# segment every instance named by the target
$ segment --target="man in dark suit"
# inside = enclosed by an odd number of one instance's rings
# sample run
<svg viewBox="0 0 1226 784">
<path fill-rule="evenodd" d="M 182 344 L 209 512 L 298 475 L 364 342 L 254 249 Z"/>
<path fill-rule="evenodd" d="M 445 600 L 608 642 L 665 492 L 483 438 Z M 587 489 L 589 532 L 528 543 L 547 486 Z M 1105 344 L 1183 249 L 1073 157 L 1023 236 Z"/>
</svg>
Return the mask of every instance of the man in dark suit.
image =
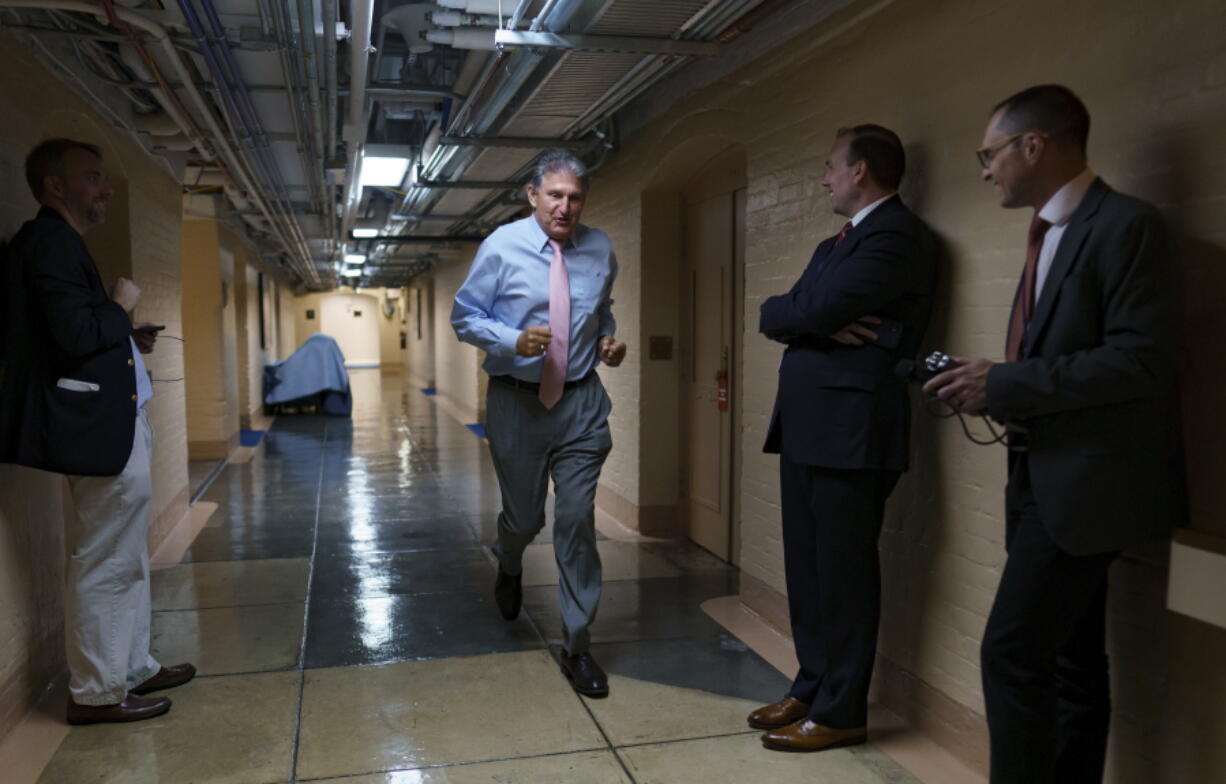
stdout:
<svg viewBox="0 0 1226 784">
<path fill-rule="evenodd" d="M 65 593 L 67 656 L 70 674 L 67 720 L 75 724 L 139 720 L 167 712 L 170 700 L 144 694 L 184 683 L 196 673 L 191 664 L 162 668 L 149 653 L 151 616 L 147 538 L 152 496 L 150 465 L 153 436 L 144 407 L 153 390 L 140 355 L 153 349 L 153 333 L 134 333 L 130 313 L 140 301 L 140 289 L 122 277 L 108 296 L 82 235 L 103 222 L 111 194 L 97 146 L 66 139 L 51 139 L 33 148 L 26 161 L 27 183 L 43 208 L 14 235 L 4 267 L 4 359 L 0 381 L 0 460 L 65 474 L 76 512 L 65 536 L 70 550 Z"/>
<path fill-rule="evenodd" d="M 841 233 L 820 243 L 801 278 L 788 293 L 766 299 L 761 308 L 760 332 L 787 345 L 779 371 L 779 388 L 765 451 L 780 454 L 783 537 L 791 623 L 800 668 L 787 698 L 753 712 L 748 719 L 751 727 L 768 730 L 761 738 L 768 749 L 813 751 L 865 742 L 867 697 L 876 647 L 880 599 L 878 541 L 886 500 L 908 462 L 910 406 L 906 387 L 892 372 L 899 359 L 914 356 L 928 323 L 935 276 L 935 239 L 926 225 L 903 205 L 896 193 L 905 168 L 904 150 L 896 134 L 875 124 L 840 130 L 826 162 L 822 185 L 829 191 L 834 212 L 849 218 Z"/>
<path fill-rule="evenodd" d="M 1088 111 L 1068 88 L 1046 84 L 1017 93 L 994 108 L 979 153 L 983 179 L 996 185 L 1004 208 L 1033 208 L 1026 263 L 1013 307 L 1004 364 L 983 358 L 956 358 L 957 367 L 932 379 L 925 388 L 967 413 L 988 413 L 1011 431 L 1006 509 L 1006 564 L 980 648 L 990 740 L 992 784 L 1088 784 L 1102 779 L 1110 711 L 1105 629 L 1108 567 L 1121 549 L 1168 533 L 1185 515 L 1180 441 L 1175 413 L 1174 374 L 1178 322 L 1173 243 L 1156 210 L 1147 203 L 1115 192 L 1087 168 Z"/>
</svg>

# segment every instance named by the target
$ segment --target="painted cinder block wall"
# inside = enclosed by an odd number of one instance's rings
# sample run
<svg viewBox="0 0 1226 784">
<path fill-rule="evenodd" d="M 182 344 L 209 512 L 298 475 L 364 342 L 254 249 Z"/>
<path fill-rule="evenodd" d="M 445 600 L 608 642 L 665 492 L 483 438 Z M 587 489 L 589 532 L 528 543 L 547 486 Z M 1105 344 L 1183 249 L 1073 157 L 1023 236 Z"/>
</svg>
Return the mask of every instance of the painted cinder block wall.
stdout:
<svg viewBox="0 0 1226 784">
<path fill-rule="evenodd" d="M 939 3 L 857 3 L 731 75 L 678 101 L 661 116 L 627 136 L 622 149 L 598 172 L 584 220 L 612 235 L 621 265 L 616 310 L 631 351 L 621 370 L 603 374 L 614 400 L 614 448 L 601 483 L 631 513 L 669 500 L 652 495 L 646 478 L 675 465 L 676 455 L 646 442 L 676 415 L 653 395 L 640 324 L 667 325 L 642 285 L 650 262 L 642 228 L 654 222 L 653 190 L 668 184 L 681 160 L 696 171 L 722 150 L 739 144 L 746 151 L 748 174 L 743 385 L 741 515 L 742 600 L 769 620 L 786 628 L 776 458 L 761 454 L 781 349 L 756 335 L 756 315 L 763 298 L 786 290 L 801 272 L 814 246 L 841 226 L 819 184 L 822 162 L 837 127 L 875 121 L 897 129 L 907 145 L 910 169 L 903 197 L 943 238 L 942 294 L 926 347 L 1000 358 L 1008 311 L 1022 262 L 1027 213 L 1002 210 L 990 186 L 980 182 L 973 155 L 993 103 L 1026 85 L 1054 81 L 1070 85 L 1092 110 L 1091 164 L 1112 186 L 1158 203 L 1181 239 L 1191 348 L 1185 401 L 1196 416 L 1187 438 L 1195 526 L 1226 535 L 1221 495 L 1223 415 L 1219 410 L 1224 369 L 1211 325 L 1221 326 L 1226 199 L 1221 142 L 1226 126 L 1226 8 L 1216 1 L 1095 0 L 980 3 L 951 0 Z M 886 597 L 876 687 L 880 697 L 974 767 L 987 764 L 978 658 L 978 644 L 1002 566 L 1004 453 L 968 444 L 954 422 L 938 422 L 917 410 L 914 463 L 892 499 L 882 545 Z M 1113 573 L 1110 637 L 1117 702 L 1108 769 L 1111 783 L 1182 782 L 1226 779 L 1226 632 L 1164 610 L 1167 546 L 1159 543 L 1123 555 Z"/>
</svg>

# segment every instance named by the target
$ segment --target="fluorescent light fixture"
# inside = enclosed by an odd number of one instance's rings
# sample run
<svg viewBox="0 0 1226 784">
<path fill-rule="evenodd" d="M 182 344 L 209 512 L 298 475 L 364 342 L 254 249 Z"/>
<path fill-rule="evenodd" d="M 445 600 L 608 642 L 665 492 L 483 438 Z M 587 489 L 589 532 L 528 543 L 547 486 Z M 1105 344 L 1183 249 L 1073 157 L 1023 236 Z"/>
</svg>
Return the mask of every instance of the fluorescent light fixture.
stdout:
<svg viewBox="0 0 1226 784">
<path fill-rule="evenodd" d="M 367 259 L 366 255 L 359 254 L 345 254 L 344 259 L 345 263 L 349 265 L 355 265 L 359 266 L 365 263 Z"/>
<path fill-rule="evenodd" d="M 351 231 L 354 238 L 372 238 L 378 236 L 380 232 L 378 228 L 356 228 Z"/>
<path fill-rule="evenodd" d="M 382 144 L 369 144 L 364 146 L 360 166 L 361 171 L 359 182 L 361 186 L 400 187 L 409 171 L 414 155 L 413 149 L 406 145 Z"/>
<path fill-rule="evenodd" d="M 350 267 L 341 272 L 342 276 L 349 278 L 360 277 L 362 274 L 362 269 L 359 267 Z"/>
</svg>

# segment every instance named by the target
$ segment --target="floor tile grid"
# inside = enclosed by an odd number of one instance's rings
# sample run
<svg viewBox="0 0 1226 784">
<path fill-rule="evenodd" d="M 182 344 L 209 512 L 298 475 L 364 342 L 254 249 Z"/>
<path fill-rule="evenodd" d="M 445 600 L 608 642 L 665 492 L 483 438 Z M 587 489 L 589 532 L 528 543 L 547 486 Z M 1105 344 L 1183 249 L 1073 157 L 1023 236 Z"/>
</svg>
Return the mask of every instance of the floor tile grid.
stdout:
<svg viewBox="0 0 1226 784">
<path fill-rule="evenodd" d="M 614 746 L 605 729 L 597 719 L 587 702 L 576 693 L 572 693 L 573 697 L 581 704 L 586 714 L 598 731 L 605 744 L 606 749 L 613 755 L 621 769 L 632 784 L 638 783 L 628 768 L 625 761 Z M 533 616 L 525 611 L 524 617 L 546 650 L 551 650 L 544 631 Z M 402 423 L 398 428 L 416 449 L 420 449 L 422 445 L 415 435 L 412 428 Z M 445 487 L 435 462 L 431 461 L 428 467 L 429 474 L 441 487 Z M 486 760 L 481 763 L 459 763 L 463 765 L 482 764 L 492 762 L 503 762 L 518 759 L 531 759 L 559 755 L 535 755 L 531 757 L 517 757 L 498 760 Z M 293 782 L 300 781 L 297 777 L 297 737 L 295 743 L 295 766 Z M 435 768 L 456 767 L 456 764 L 429 766 Z M 475 528 L 471 520 L 467 523 L 471 528 Z M 481 548 L 488 554 L 489 548 Z M 450 497 L 451 492 L 443 491 Z M 474 529 L 473 534 L 480 533 Z M 304 647 L 306 642 L 304 633 Z M 395 771 L 384 771 L 388 773 Z"/>
<path fill-rule="evenodd" d="M 607 748 L 614 756 L 618 764 L 632 784 L 637 784 L 637 781 L 630 771 L 625 761 L 614 746 L 607 733 L 592 711 L 586 700 L 575 693 L 573 698 L 579 701 L 589 718 L 600 734 Z M 532 615 L 524 610 L 524 616 L 546 650 L 550 650 L 548 640 L 544 631 Z M 435 465 L 430 465 L 430 472 L 436 480 L 442 485 L 439 473 Z M 414 439 L 412 431 L 406 426 L 402 426 L 405 433 L 412 443 Z M 554 755 L 536 755 L 537 757 Z M 470 520 L 469 527 L 474 527 Z M 488 553 L 488 548 L 482 548 Z"/>
<path fill-rule="evenodd" d="M 303 628 L 298 655 L 298 668 L 299 674 L 298 691 L 291 748 L 291 769 L 290 782 L 296 782 L 306 673 L 306 649 L 308 638 L 310 614 L 311 588 L 319 536 L 319 522 L 322 491 L 327 460 L 321 458 L 316 491 L 314 526 L 312 534 L 302 621 Z M 326 419 L 320 446 L 321 455 L 327 452 L 328 426 Z"/>
</svg>

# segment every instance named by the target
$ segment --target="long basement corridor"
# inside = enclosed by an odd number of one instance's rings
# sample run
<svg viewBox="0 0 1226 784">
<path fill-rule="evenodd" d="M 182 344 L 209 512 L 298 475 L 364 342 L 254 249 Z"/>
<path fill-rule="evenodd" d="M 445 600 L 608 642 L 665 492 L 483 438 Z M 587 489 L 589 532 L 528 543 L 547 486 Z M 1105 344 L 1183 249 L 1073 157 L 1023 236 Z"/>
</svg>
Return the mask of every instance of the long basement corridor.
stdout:
<svg viewBox="0 0 1226 784">
<path fill-rule="evenodd" d="M 229 465 L 202 497 L 218 507 L 178 564 L 155 571 L 154 653 L 165 663 L 195 661 L 201 677 L 169 694 L 175 704 L 168 716 L 135 724 L 72 728 L 42 775 L 41 782 L 277 784 L 281 782 L 334 781 L 361 784 L 516 782 L 571 784 L 806 781 L 839 784 L 913 784 L 918 781 L 871 745 L 808 756 L 765 752 L 744 718 L 751 709 L 781 696 L 789 681 L 699 609 L 706 599 L 737 593 L 737 572 L 691 544 L 637 539 L 610 529 L 599 534 L 606 587 L 593 635 L 593 653 L 610 674 L 611 695 L 603 700 L 577 697 L 553 660 L 560 638 L 554 562 L 548 529 L 525 557 L 525 611 L 515 623 L 503 622 L 493 602 L 494 567 L 488 552 L 500 498 L 484 441 L 396 373 L 353 371 L 354 417 L 280 416 L 249 463 Z"/>
</svg>

